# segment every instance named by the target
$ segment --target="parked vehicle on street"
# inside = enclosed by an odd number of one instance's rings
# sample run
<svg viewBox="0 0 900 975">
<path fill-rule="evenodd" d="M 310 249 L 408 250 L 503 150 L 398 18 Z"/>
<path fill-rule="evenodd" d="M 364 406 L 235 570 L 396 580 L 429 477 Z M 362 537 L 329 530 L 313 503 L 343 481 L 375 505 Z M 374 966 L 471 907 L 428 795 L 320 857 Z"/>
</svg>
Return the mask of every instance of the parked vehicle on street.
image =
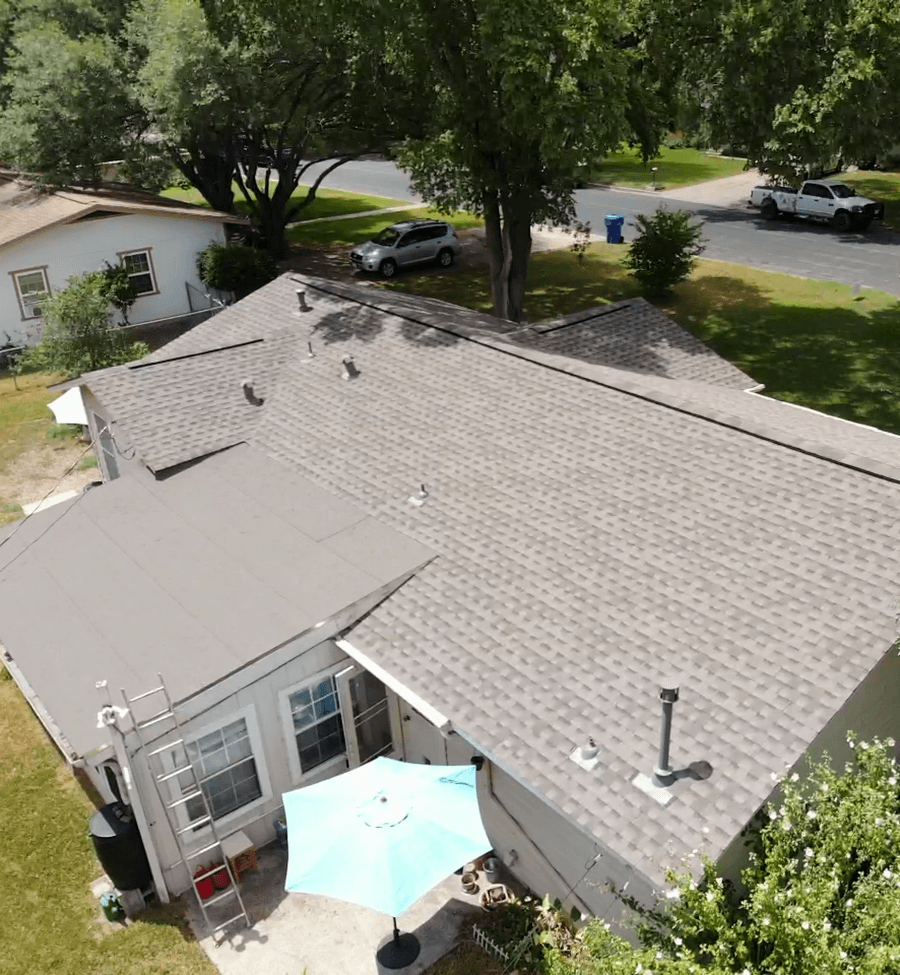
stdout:
<svg viewBox="0 0 900 975">
<path fill-rule="evenodd" d="M 774 220 L 783 215 L 789 219 L 798 216 L 830 224 L 838 231 L 845 232 L 853 229 L 863 231 L 868 229 L 873 220 L 882 219 L 884 215 L 884 205 L 868 198 L 857 196 L 854 190 L 843 182 L 805 181 L 799 190 L 788 186 L 757 186 L 751 192 L 750 205 L 759 208 L 763 219 Z"/>
<path fill-rule="evenodd" d="M 357 269 L 376 272 L 387 278 L 392 278 L 400 267 L 435 262 L 442 267 L 450 267 L 461 251 L 461 246 L 453 227 L 446 222 L 434 220 L 411 220 L 394 224 L 384 229 L 374 238 L 362 244 L 354 246 L 350 253 L 351 264 Z"/>
</svg>

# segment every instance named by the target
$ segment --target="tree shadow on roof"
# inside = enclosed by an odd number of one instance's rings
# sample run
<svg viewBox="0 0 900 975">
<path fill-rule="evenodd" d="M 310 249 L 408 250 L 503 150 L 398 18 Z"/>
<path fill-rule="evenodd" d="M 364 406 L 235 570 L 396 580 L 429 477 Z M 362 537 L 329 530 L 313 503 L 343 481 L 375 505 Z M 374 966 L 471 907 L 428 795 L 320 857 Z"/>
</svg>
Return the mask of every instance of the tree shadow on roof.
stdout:
<svg viewBox="0 0 900 975">
<path fill-rule="evenodd" d="M 365 342 L 372 342 L 384 329 L 384 314 L 376 309 L 363 306 L 354 306 L 348 302 L 336 310 L 325 315 L 312 327 L 311 334 L 312 341 L 321 341 L 327 345 L 354 340 Z"/>
</svg>

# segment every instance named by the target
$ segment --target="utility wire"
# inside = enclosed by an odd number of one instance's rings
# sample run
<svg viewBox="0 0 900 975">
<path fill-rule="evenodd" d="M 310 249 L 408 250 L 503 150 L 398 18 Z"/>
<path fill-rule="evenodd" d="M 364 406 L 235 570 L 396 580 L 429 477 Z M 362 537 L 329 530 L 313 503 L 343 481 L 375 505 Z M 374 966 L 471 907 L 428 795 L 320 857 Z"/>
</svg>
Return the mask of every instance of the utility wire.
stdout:
<svg viewBox="0 0 900 975">
<path fill-rule="evenodd" d="M 69 467 L 39 501 L 34 510 L 20 521 L 9 535 L 0 541 L 0 547 L 9 542 L 26 523 L 40 508 L 44 501 L 54 493 L 62 481 L 73 471 L 76 466 L 93 446 L 93 443 L 89 443 Z M 16 556 L 0 569 L 2 571 L 11 565 L 23 554 L 57 522 L 53 521 L 38 537 L 34 539 Z"/>
</svg>

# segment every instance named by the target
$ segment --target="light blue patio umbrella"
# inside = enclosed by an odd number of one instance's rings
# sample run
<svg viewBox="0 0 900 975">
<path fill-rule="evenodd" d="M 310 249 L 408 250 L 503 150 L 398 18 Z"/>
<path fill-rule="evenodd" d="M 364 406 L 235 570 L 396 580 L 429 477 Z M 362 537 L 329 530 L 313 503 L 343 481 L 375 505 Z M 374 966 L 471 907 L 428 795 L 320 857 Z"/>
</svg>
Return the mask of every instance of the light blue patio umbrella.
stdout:
<svg viewBox="0 0 900 975">
<path fill-rule="evenodd" d="M 378 951 L 378 961 L 387 968 L 406 967 L 419 953 L 419 943 L 412 934 L 400 935 L 395 918 L 460 866 L 491 848 L 478 809 L 475 766 L 418 765 L 380 757 L 367 764 L 333 778 L 283 795 L 288 837 L 288 866 L 285 887 L 286 891 L 320 894 L 359 904 L 390 915 L 394 920 L 393 936 Z"/>
</svg>

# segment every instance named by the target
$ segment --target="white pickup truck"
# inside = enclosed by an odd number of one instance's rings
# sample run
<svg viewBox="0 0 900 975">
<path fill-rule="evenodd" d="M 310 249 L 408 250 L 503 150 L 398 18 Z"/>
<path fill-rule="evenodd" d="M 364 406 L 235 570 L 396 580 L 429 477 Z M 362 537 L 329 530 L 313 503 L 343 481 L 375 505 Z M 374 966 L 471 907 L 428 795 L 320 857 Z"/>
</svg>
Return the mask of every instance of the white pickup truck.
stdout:
<svg viewBox="0 0 900 975">
<path fill-rule="evenodd" d="M 791 218 L 798 216 L 830 223 L 837 231 L 844 232 L 854 229 L 865 231 L 874 219 L 882 219 L 884 215 L 884 205 L 873 200 L 857 196 L 852 188 L 843 183 L 819 181 L 805 181 L 799 190 L 786 186 L 757 186 L 751 192 L 750 205 L 759 208 L 764 219 L 773 220 L 782 215 Z"/>
</svg>

